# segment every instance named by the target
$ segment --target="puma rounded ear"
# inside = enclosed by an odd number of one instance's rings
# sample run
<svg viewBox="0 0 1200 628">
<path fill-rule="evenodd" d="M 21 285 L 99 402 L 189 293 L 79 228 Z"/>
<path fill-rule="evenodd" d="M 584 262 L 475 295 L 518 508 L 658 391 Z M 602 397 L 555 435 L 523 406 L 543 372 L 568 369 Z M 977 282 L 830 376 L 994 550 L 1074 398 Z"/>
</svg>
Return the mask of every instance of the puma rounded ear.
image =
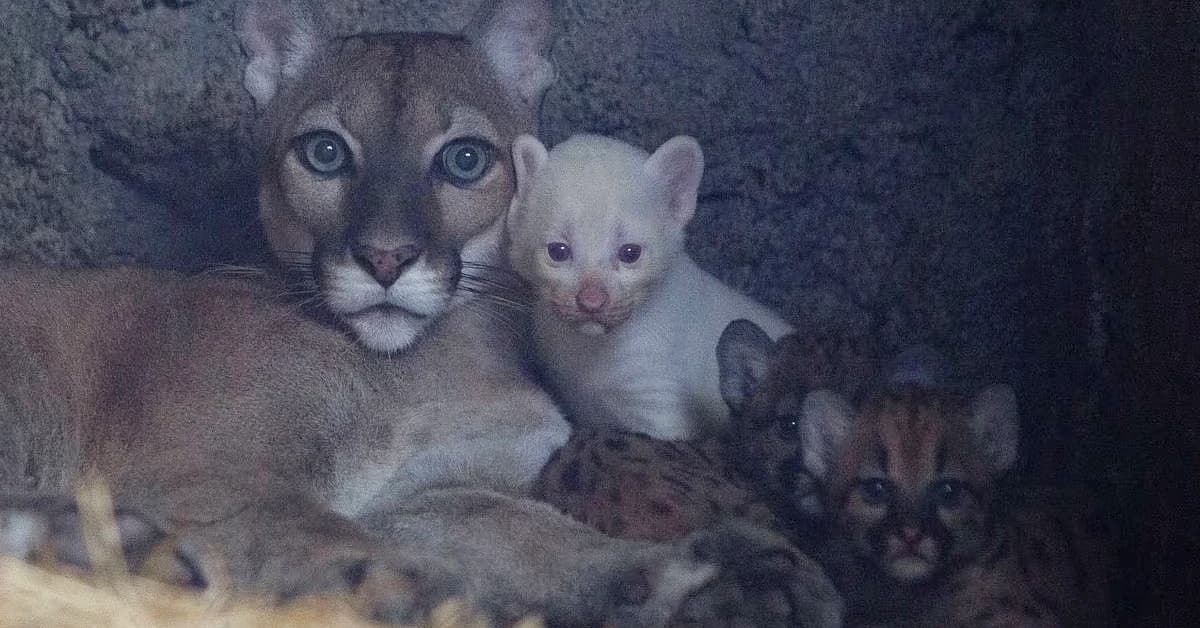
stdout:
<svg viewBox="0 0 1200 628">
<path fill-rule="evenodd" d="M 535 178 L 545 164 L 548 159 L 548 153 L 545 147 L 536 137 L 526 134 L 522 134 L 515 139 L 512 146 L 512 156 L 515 178 L 515 191 L 511 201 L 507 220 L 508 226 L 512 228 L 522 205 L 526 202 Z"/>
<path fill-rule="evenodd" d="M 266 107 L 277 91 L 280 84 L 299 75 L 323 43 L 325 29 L 318 12 L 310 0 L 247 0 L 238 9 L 236 19 L 236 34 L 248 59 L 242 82 L 260 110 Z"/>
<path fill-rule="evenodd" d="M 1011 468 L 1015 462 L 1018 454 L 1019 428 L 1019 416 L 1017 400 L 1014 391 L 1010 386 L 1002 384 L 993 384 L 980 391 L 972 401 L 971 408 L 970 427 L 993 469 L 997 472 L 1005 471 Z"/>
<path fill-rule="evenodd" d="M 695 211 L 699 186 L 704 166 L 703 152 L 697 140 L 688 136 L 677 136 L 667 141 L 654 152 L 645 163 L 645 171 L 655 185 L 667 190 L 670 216 L 680 225 L 685 225 L 691 220 Z"/>
<path fill-rule="evenodd" d="M 852 422 L 853 412 L 849 404 L 841 395 L 826 389 L 811 391 L 805 398 L 802 405 L 802 456 L 805 467 L 814 475 L 823 481 L 827 480 L 832 467 L 832 461 L 849 435 Z"/>
<path fill-rule="evenodd" d="M 550 3 L 546 0 L 493 0 L 481 10 L 480 15 L 464 32 L 481 49 L 503 85 L 523 103 L 536 108 L 540 103 L 544 90 L 554 81 L 554 67 L 544 54 L 549 42 L 553 21 Z"/>
<path fill-rule="evenodd" d="M 747 401 L 765 377 L 769 368 L 769 361 L 774 345 L 768 334 L 751 321 L 744 319 L 737 319 L 728 324 L 721 334 L 716 349 L 718 363 L 720 392 L 725 402 L 734 413 L 740 412 Z"/>
</svg>

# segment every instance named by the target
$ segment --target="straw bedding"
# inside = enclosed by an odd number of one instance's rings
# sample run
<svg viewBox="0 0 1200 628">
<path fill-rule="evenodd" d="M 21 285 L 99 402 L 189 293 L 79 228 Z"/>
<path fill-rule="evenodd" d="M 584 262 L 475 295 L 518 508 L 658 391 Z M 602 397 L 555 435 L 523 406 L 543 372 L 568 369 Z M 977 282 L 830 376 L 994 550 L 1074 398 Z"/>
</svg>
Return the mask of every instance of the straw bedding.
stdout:
<svg viewBox="0 0 1200 628">
<path fill-rule="evenodd" d="M 352 595 L 309 596 L 279 607 L 262 598 L 233 593 L 218 582 L 203 591 L 187 590 L 129 573 L 121 553 L 111 500 L 102 482 L 87 481 L 77 494 L 86 546 L 93 568 L 87 574 L 62 566 L 27 562 L 9 556 L 0 556 L 0 627 L 125 628 L 165 626 L 220 627 L 224 628 L 327 627 L 365 628 L 382 625 L 363 618 Z M 462 601 L 453 600 L 440 605 L 421 628 L 487 628 L 491 624 L 472 613 Z M 519 623 L 516 628 L 539 628 L 544 623 L 532 617 Z"/>
</svg>

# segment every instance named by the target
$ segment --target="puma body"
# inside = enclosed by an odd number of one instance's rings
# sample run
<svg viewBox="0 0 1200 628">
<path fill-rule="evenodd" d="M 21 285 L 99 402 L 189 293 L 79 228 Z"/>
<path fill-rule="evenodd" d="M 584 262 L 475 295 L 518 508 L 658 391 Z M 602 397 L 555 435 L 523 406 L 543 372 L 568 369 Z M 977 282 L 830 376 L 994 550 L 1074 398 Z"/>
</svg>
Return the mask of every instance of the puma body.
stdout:
<svg viewBox="0 0 1200 628">
<path fill-rule="evenodd" d="M 69 491 L 82 471 L 97 471 L 113 482 L 118 502 L 153 516 L 157 523 L 208 521 L 227 517 L 245 504 L 228 492 L 300 495 L 348 518 L 357 515 L 384 498 L 405 498 L 432 486 L 468 486 L 524 495 L 546 458 L 567 439 L 568 429 L 552 402 L 501 355 L 474 349 L 498 344 L 469 310 L 455 311 L 400 360 L 362 350 L 346 335 L 315 322 L 273 296 L 271 285 L 212 276 L 184 277 L 170 273 L 129 269 L 70 271 L 22 268 L 0 271 L 0 290 L 20 297 L 0 305 L 7 436 L 0 471 L 4 488 L 34 491 Z"/>
</svg>

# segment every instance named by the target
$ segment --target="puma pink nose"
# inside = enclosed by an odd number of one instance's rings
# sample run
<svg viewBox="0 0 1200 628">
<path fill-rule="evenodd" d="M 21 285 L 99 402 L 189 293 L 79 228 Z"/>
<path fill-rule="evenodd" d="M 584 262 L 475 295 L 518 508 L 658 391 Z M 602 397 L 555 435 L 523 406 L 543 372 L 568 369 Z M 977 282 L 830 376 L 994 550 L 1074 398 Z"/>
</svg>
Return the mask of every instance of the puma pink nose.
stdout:
<svg viewBox="0 0 1200 628">
<path fill-rule="evenodd" d="M 601 311 L 608 301 L 608 294 L 602 285 L 591 283 L 585 283 L 576 296 L 576 302 L 580 310 L 589 314 L 594 314 Z"/>
<path fill-rule="evenodd" d="M 390 287 L 408 267 L 412 265 L 423 252 L 419 247 L 411 245 L 388 249 L 382 249 L 363 245 L 355 248 L 352 253 L 354 260 L 376 280 L 383 287 Z"/>
</svg>

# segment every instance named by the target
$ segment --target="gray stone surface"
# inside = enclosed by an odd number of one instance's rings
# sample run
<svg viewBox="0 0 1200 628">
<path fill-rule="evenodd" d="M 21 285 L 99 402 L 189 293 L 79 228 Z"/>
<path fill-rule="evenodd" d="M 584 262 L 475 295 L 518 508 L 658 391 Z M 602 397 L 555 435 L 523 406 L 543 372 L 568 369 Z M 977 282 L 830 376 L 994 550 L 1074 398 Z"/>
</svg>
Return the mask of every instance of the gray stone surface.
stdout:
<svg viewBox="0 0 1200 628">
<path fill-rule="evenodd" d="M 1061 417 L 1069 401 L 1060 385 L 1087 386 L 1090 285 L 1079 208 L 1095 190 L 1082 190 L 1080 102 L 1093 75 L 1078 43 L 1086 10 L 1068 3 L 983 0 L 763 0 L 565 0 L 557 5 L 560 34 L 553 50 L 560 80 L 548 93 L 543 112 L 544 138 L 553 143 L 576 131 L 605 132 L 650 148 L 676 133 L 698 136 L 709 160 L 699 211 L 688 240 L 700 264 L 773 305 L 802 325 L 868 331 L 887 348 L 918 341 L 940 345 L 958 358 L 970 378 L 1003 377 L 1017 382 L 1033 416 Z M 0 255 L 70 265 L 131 261 L 180 268 L 258 259 L 246 141 L 252 104 L 240 85 L 240 52 L 231 31 L 231 0 L 50 0 L 0 5 L 0 181 Z M 422 28 L 454 30 L 467 21 L 477 2 L 350 0 L 325 3 L 338 30 Z"/>
</svg>

